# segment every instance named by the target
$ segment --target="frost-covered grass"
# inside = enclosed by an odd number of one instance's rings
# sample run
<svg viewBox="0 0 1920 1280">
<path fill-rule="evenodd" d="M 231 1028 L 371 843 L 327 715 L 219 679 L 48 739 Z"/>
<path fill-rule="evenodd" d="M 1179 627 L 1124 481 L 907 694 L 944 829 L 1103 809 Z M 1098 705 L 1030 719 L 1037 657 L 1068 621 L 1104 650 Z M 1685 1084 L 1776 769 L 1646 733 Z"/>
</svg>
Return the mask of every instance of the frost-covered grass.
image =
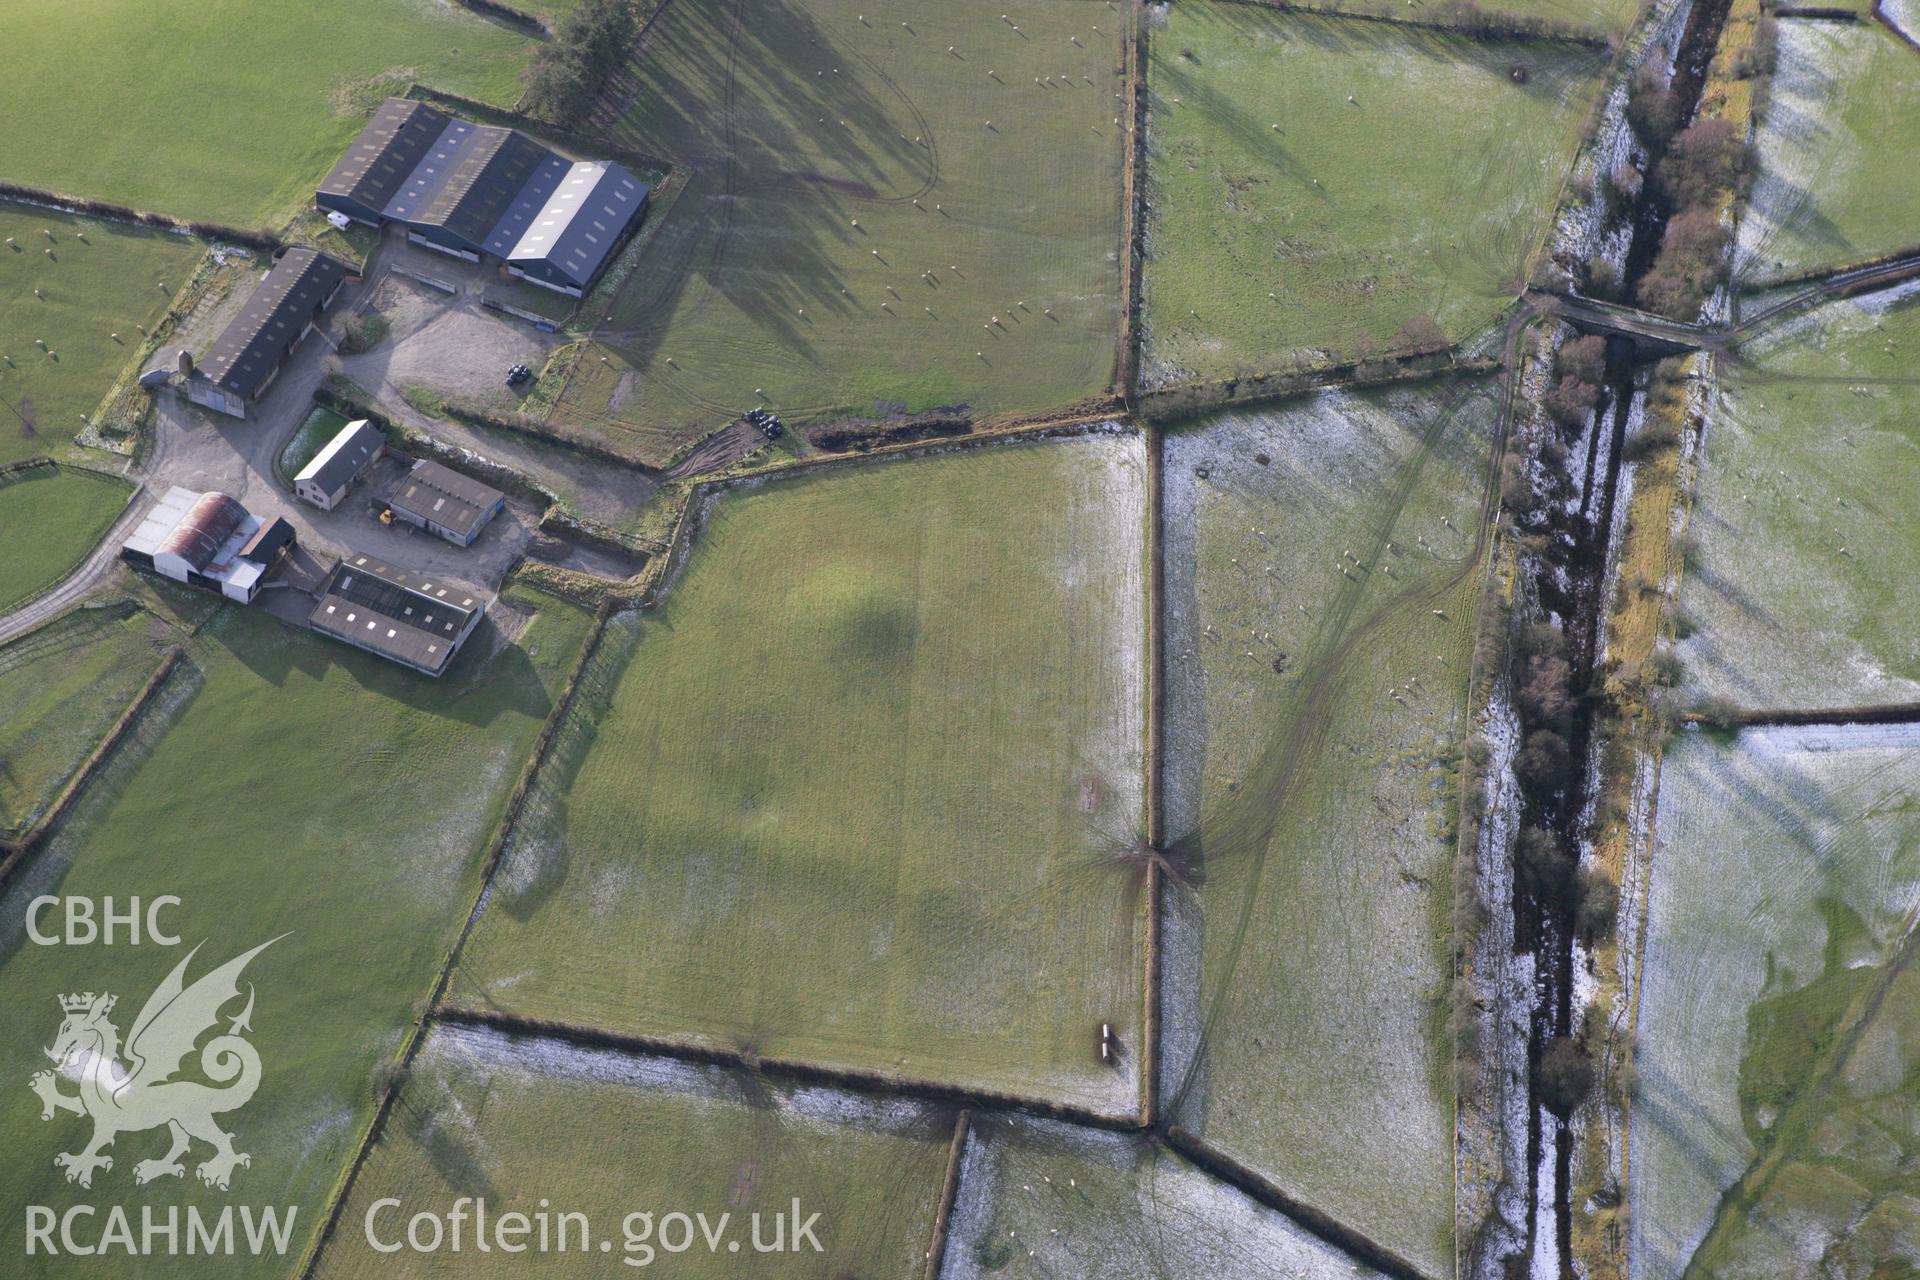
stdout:
<svg viewBox="0 0 1920 1280">
<path fill-rule="evenodd" d="M 1478 564 L 1473 533 L 1486 474 L 1494 406 L 1486 386 L 1463 384 L 1436 390 L 1352 397 L 1333 392 L 1271 413 L 1210 418 L 1167 436 L 1168 829 L 1196 864 L 1169 925 L 1167 970 L 1168 1098 L 1178 1120 L 1300 1198 L 1437 1273 L 1450 1265 L 1454 1198 L 1449 1045 L 1442 1035 L 1455 775 L 1448 765 L 1461 733 Z"/>
<path fill-rule="evenodd" d="M 154 616 L 127 604 L 77 611 L 0 647 L 0 724 L 0 834 L 17 835 L 34 822 L 135 695 L 177 633 Z"/>
<path fill-rule="evenodd" d="M 125 506 L 132 492 L 130 484 L 119 478 L 79 468 L 40 466 L 0 475 L 0 613 L 52 586 L 86 557 Z"/>
<path fill-rule="evenodd" d="M 1350 1280 L 1377 1275 L 1284 1217 L 1164 1150 L 1121 1135 L 1074 1129 L 1050 1122 L 977 1118 L 972 1126 L 942 1272 L 944 1280 L 984 1280 L 988 1277 L 1157 1277 L 1166 1280 L 1239 1280 L 1251 1277 L 1298 1280 Z"/>
<path fill-rule="evenodd" d="M 82 427 L 143 341 L 137 325 L 153 326 L 187 279 L 205 246 L 199 240 L 149 228 L 138 228 L 0 200 L 0 243 L 0 270 L 0 464 L 39 454 L 57 453 Z M 0 102 L 18 79 L 10 75 L 0 87 Z M 83 151 L 96 164 L 99 152 L 89 147 Z M 14 170 L 8 179 L 27 182 L 25 175 Z"/>
<path fill-rule="evenodd" d="M 719 496 L 662 606 L 616 627 L 586 690 L 582 723 L 563 736 L 461 963 L 454 1000 L 682 1041 L 1063 1099 L 1111 1112 L 1132 1112 L 1137 1067 L 1104 1068 L 1096 1055 L 1099 1023 L 1113 1022 L 1127 1046 L 1139 1046 L 1143 907 L 1139 874 L 1116 858 L 1144 823 L 1144 446 L 1138 435 L 1106 435 L 882 462 L 764 482 Z"/>
<path fill-rule="evenodd" d="M 245 0 L 175 0 L 163 5 L 66 4 L 55 0 L 19 0 L 9 5 L 9 74 L 0 80 L 0 117 L 8 120 L 7 179 L 181 216 L 252 226 L 282 220 L 312 199 L 313 188 L 360 130 L 372 105 L 416 81 L 490 102 L 509 104 L 519 95 L 517 77 L 533 44 L 521 31 L 441 0 L 337 0 L 325 5 L 257 5 Z"/>
<path fill-rule="evenodd" d="M 1885 296 L 1828 304 L 1747 352 L 1748 363 L 1721 368 L 1722 387 L 1711 411 L 1691 532 L 1695 547 L 1682 584 L 1681 605 L 1694 633 L 1680 644 L 1689 696 L 1719 695 L 1749 708 L 1813 708 L 1920 701 L 1920 616 L 1909 584 L 1920 570 L 1920 515 L 1910 497 L 1920 486 L 1920 383 L 1913 379 L 1920 348 L 1920 296 L 1892 302 Z"/>
<path fill-rule="evenodd" d="M 1920 134 L 1920 54 L 1878 23 L 1869 19 L 1853 23 L 1785 20 L 1779 23 L 1778 65 L 1757 133 L 1759 166 L 1751 197 L 1741 216 L 1736 271 L 1743 276 L 1862 259 L 1920 242 L 1920 166 L 1913 163 L 1911 140 Z"/>
<path fill-rule="evenodd" d="M 1694 732 L 1671 744 L 1665 755 L 1653 857 L 1636 1056 L 1640 1086 L 1631 1110 L 1630 1205 L 1632 1274 L 1639 1280 L 1678 1276 L 1713 1223 L 1722 1193 L 1775 1142 L 1812 1137 L 1816 1148 L 1847 1133 L 1808 1123 L 1805 1108 L 1825 1105 L 1808 1084 L 1920 903 L 1920 738 L 1910 726 L 1749 729 L 1729 741 Z M 1878 1076 L 1863 1100 L 1899 1090 Z M 1852 1154 L 1877 1159 L 1869 1145 Z"/>
<path fill-rule="evenodd" d="M 1792 1117 L 1779 1144 L 1780 1160 L 1751 1198 L 1744 1197 L 1699 1255 L 1701 1273 L 1732 1280 L 1765 1280 L 1788 1275 L 1899 1276 L 1920 1273 L 1920 1145 L 1916 1076 L 1920 1071 L 1920 967 L 1909 962 L 1895 974 L 1869 970 L 1859 985 L 1872 1006 L 1857 1033 L 1837 1051 L 1837 1073 Z"/>
<path fill-rule="evenodd" d="M 1148 257 L 1145 278 L 1148 373 L 1217 375 L 1330 353 L 1351 354 L 1389 343 L 1404 324 L 1425 315 L 1456 342 L 1489 322 L 1517 289 L 1525 264 L 1545 231 L 1590 101 L 1600 91 L 1605 54 L 1553 44 L 1487 44 L 1444 33 L 1362 21 L 1273 13 L 1250 4 L 1173 4 L 1151 47 Z"/>
<path fill-rule="evenodd" d="M 60 1021 L 59 994 L 106 989 L 119 998 L 115 1021 L 124 1036 L 145 999 L 192 945 L 204 942 L 193 975 L 282 934 L 246 971 L 257 990 L 251 1037 L 264 1065 L 261 1086 L 244 1110 L 223 1118 L 253 1162 L 235 1174 L 232 1196 L 203 1188 L 193 1176 L 142 1193 L 155 1204 L 293 1204 L 299 1211 L 292 1251 L 303 1248 L 371 1110 L 373 1066 L 397 1047 L 424 1000 L 477 887 L 480 853 L 591 620 L 582 609 L 514 590 L 508 602 L 541 610 L 514 642 L 488 656 L 486 630 L 439 682 L 232 604 L 207 624 L 124 743 L 0 901 L 0 1023 L 17 1030 L 0 1049 L 0 1070 L 23 1084 L 0 1118 L 0 1146 L 13 1155 L 0 1166 L 0 1204 L 65 1206 L 133 1196 L 133 1164 L 164 1151 L 163 1131 L 122 1135 L 90 1191 L 66 1183 L 51 1158 L 84 1142 L 87 1126 L 71 1115 L 46 1124 L 24 1087 Z M 161 917 L 184 946 L 37 946 L 23 936 L 27 901 L 42 893 L 126 901 L 175 894 L 181 901 Z M 138 1273 L 155 1277 L 259 1274 L 255 1258 L 142 1258 Z M 89 1274 L 99 1259 L 60 1257 L 39 1275 Z"/>
<path fill-rule="evenodd" d="M 662 1273 L 687 1277 L 918 1277 L 930 1236 L 955 1122 L 938 1109 L 874 1104 L 817 1090 L 788 1090 L 728 1072 L 541 1045 L 443 1027 L 433 1032 L 415 1063 L 385 1136 L 360 1174 L 317 1274 L 325 1279 L 402 1276 L 560 1276 Z M 484 1198 L 490 1221 L 517 1211 L 536 1225 L 548 1213 L 548 1250 L 477 1252 L 470 1216 L 461 1254 L 378 1253 L 363 1227 L 371 1210 L 380 1242 L 401 1241 L 413 1212 L 448 1212 L 461 1197 Z M 775 1214 L 784 1214 L 789 1246 L 796 1199 L 801 1220 L 819 1214 L 812 1231 L 821 1251 L 757 1252 L 775 1241 Z M 687 1250 L 672 1213 L 704 1215 L 719 1244 L 710 1249 L 697 1223 Z M 585 1214 L 586 1227 L 573 1222 L 562 1242 L 560 1213 Z M 385 1198 L 399 1198 L 401 1208 L 374 1209 Z"/>
<path fill-rule="evenodd" d="M 762 0 L 749 8 L 711 3 L 667 4 L 635 65 L 634 107 L 610 131 L 620 143 L 682 163 L 685 186 L 649 215 L 658 225 L 609 306 L 590 300 L 581 313 L 601 329 L 553 412 L 552 421 L 594 432 L 643 462 L 658 463 L 756 403 L 759 391 L 789 422 L 966 405 L 978 413 L 1050 409 L 1099 392 L 1112 381 L 1121 332 L 1125 132 L 1123 7 L 1094 0 L 1048 0 L 1001 19 L 1004 8 L 945 0 Z"/>
</svg>

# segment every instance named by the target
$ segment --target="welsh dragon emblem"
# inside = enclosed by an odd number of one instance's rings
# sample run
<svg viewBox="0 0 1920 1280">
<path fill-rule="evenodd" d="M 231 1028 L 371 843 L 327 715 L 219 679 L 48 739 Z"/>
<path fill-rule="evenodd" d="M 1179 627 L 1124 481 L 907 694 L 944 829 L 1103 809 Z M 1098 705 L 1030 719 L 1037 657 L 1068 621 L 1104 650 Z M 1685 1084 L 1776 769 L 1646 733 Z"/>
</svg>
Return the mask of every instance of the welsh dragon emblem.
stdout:
<svg viewBox="0 0 1920 1280">
<path fill-rule="evenodd" d="M 247 964 L 278 937 L 240 955 L 186 986 L 183 977 L 199 946 L 194 948 L 155 989 L 132 1023 L 123 1048 L 117 1027 L 109 1019 L 117 997 L 89 992 L 59 997 L 65 1018 L 47 1055 L 56 1068 L 35 1073 L 30 1084 L 43 1103 L 42 1120 L 51 1120 L 58 1110 L 92 1118 L 93 1136 L 80 1151 L 53 1157 L 69 1181 L 90 1188 L 95 1169 L 111 1170 L 113 1159 L 103 1152 L 119 1134 L 166 1126 L 172 1141 L 160 1158 L 140 1160 L 133 1169 L 136 1184 L 185 1173 L 182 1159 L 195 1139 L 212 1146 L 214 1154 L 195 1168 L 202 1183 L 226 1191 L 235 1167 L 250 1164 L 250 1157 L 233 1149 L 233 1137 L 217 1124 L 214 1116 L 235 1110 L 251 1100 L 262 1076 L 259 1055 L 242 1033 L 249 1031 L 255 993 L 248 983 L 245 1007 L 199 1049 L 199 1069 L 214 1085 L 175 1078 L 205 1032 L 218 1026 L 221 1008 L 239 996 L 239 976 Z M 79 1086 L 76 1095 L 59 1092 L 63 1079 Z"/>
</svg>

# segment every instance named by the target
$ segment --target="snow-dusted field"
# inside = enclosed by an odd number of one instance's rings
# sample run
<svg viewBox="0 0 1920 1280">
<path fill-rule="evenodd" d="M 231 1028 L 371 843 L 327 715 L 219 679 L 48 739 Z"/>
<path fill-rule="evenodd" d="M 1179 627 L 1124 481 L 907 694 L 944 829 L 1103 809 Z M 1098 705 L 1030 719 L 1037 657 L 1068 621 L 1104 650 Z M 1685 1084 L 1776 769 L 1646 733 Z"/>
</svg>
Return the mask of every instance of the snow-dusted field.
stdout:
<svg viewBox="0 0 1920 1280">
<path fill-rule="evenodd" d="M 1439 1001 L 1447 940 L 1454 774 L 1444 766 L 1462 731 L 1464 676 L 1479 568 L 1473 536 L 1494 408 L 1486 388 L 1461 386 L 1422 394 L 1324 395 L 1272 412 L 1222 416 L 1168 435 L 1166 461 L 1167 828 L 1196 858 L 1193 884 L 1175 893 L 1166 931 L 1166 1096 L 1179 1121 L 1301 1198 L 1436 1272 L 1450 1266 L 1453 1213 L 1452 1109 Z"/>
<path fill-rule="evenodd" d="M 1920 898 L 1920 732 L 1910 725 L 1749 729 L 1728 743 L 1693 732 L 1666 750 L 1652 866 L 1637 1052 L 1640 1086 L 1631 1114 L 1630 1189 L 1633 1280 L 1664 1280 L 1679 1275 L 1712 1224 L 1722 1193 L 1756 1157 L 1762 1136 L 1781 1120 L 1773 1094 L 1761 1086 L 1778 1063 L 1756 1056 L 1752 1013 L 1758 1003 L 1795 992 L 1836 971 L 1880 964 L 1907 927 Z"/>
<path fill-rule="evenodd" d="M 928 1244 L 953 1131 L 953 1116 L 944 1110 L 823 1090 L 785 1088 L 719 1068 L 515 1039 L 486 1030 L 442 1026 L 428 1036 L 384 1136 L 355 1180 L 347 1213 L 318 1270 L 323 1277 L 597 1275 L 658 1272 L 685 1277 L 917 1275 Z M 461 1196 L 483 1200 L 489 1220 L 517 1211 L 553 1229 L 523 1236 L 524 1252 L 477 1249 L 471 1207 L 462 1251 L 378 1253 L 363 1224 L 374 1214 L 375 1238 L 401 1239 L 414 1213 L 450 1214 Z M 820 1250 L 757 1253 L 752 1241 L 773 1242 L 775 1213 L 792 1214 L 796 1198 Z M 705 1215 L 685 1249 L 666 1220 L 671 1214 Z M 560 1214 L 584 1215 L 562 1235 Z"/>
<path fill-rule="evenodd" d="M 1920 55 L 1878 23 L 1786 20 L 1779 23 L 1778 63 L 1768 103 L 1757 130 L 1759 165 L 1750 200 L 1742 211 L 1735 262 L 1738 276 L 1761 276 L 1783 269 L 1854 261 L 1920 242 L 1920 163 L 1915 163 L 1914 139 L 1920 128 Z"/>
<path fill-rule="evenodd" d="M 1826 305 L 1746 350 L 1747 365 L 1724 371 L 1707 432 L 1698 499 L 1690 528 L 1697 547 L 1683 581 L 1681 604 L 1695 631 L 1679 645 L 1690 697 L 1717 695 L 1749 708 L 1806 708 L 1920 702 L 1920 610 L 1911 584 L 1920 569 L 1920 517 L 1911 496 L 1920 490 L 1920 384 L 1912 381 L 1920 354 L 1920 297 L 1890 293 Z"/>
<path fill-rule="evenodd" d="M 1160 1277 L 1166 1280 L 1364 1280 L 1378 1275 L 1294 1224 L 1174 1155 L 1147 1148 L 1127 1136 L 1076 1129 L 1049 1122 L 979 1121 L 965 1155 L 942 1274 L 944 1280 L 983 1280 L 987 1277 Z"/>
</svg>

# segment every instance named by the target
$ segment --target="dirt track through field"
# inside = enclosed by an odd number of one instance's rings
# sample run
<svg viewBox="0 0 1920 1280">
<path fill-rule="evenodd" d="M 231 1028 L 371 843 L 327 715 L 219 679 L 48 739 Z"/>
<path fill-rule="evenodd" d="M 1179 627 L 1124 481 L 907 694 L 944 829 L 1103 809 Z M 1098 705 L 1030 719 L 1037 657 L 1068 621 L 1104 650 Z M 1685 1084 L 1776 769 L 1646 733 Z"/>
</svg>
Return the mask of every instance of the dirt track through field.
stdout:
<svg viewBox="0 0 1920 1280">
<path fill-rule="evenodd" d="M 1350 666 L 1370 635 L 1413 610 L 1430 608 L 1480 567 L 1490 538 L 1497 488 L 1498 461 L 1508 429 L 1508 411 L 1503 400 L 1471 547 L 1441 582 L 1401 587 L 1361 615 L 1362 579 L 1346 581 L 1316 628 L 1311 650 L 1303 666 L 1307 692 L 1261 753 L 1244 786 L 1224 810 L 1174 845 L 1175 864 L 1198 866 L 1219 858 L 1246 859 L 1251 865 L 1250 879 L 1227 945 L 1225 971 L 1202 1019 L 1197 1047 L 1168 1105 L 1176 1110 L 1193 1087 L 1206 1059 L 1206 1047 L 1235 988 L 1233 979 L 1253 916 L 1274 831 L 1300 771 L 1325 739 L 1332 704 L 1343 690 Z M 1429 458 L 1473 392 L 1461 387 L 1428 428 L 1416 453 L 1406 464 L 1377 521 L 1363 561 L 1370 577 Z"/>
</svg>

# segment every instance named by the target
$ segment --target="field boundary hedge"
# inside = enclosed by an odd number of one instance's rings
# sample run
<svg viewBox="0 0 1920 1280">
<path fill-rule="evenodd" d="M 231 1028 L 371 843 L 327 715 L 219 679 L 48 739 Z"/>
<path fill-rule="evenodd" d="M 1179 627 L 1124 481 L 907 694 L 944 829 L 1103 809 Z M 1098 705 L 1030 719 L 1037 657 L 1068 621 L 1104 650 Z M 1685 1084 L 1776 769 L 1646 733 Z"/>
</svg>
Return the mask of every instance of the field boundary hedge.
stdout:
<svg viewBox="0 0 1920 1280">
<path fill-rule="evenodd" d="M 1129 28 L 1127 43 L 1128 144 L 1123 169 L 1124 222 L 1121 331 L 1114 383 L 1123 395 L 1132 394 L 1138 374 L 1142 326 L 1146 222 L 1147 110 L 1148 102 L 1147 71 L 1150 41 L 1147 23 L 1142 20 L 1137 6 L 1129 6 L 1127 17 Z"/>
<path fill-rule="evenodd" d="M 484 17 L 502 20 L 526 29 L 528 33 L 542 40 L 551 39 L 552 31 L 540 16 L 497 0 L 454 0 L 460 5 Z"/>
<path fill-rule="evenodd" d="M 1606 34 L 1549 19 L 1535 18 L 1494 10 L 1483 10 L 1470 2 L 1446 6 L 1470 20 L 1452 22 L 1399 16 L 1384 4 L 1372 10 L 1354 5 L 1304 3 L 1300 0 L 1222 0 L 1273 11 L 1361 21 L 1454 34 L 1483 43 L 1522 41 L 1563 43 L 1592 48 L 1610 48 L 1613 41 Z"/>
<path fill-rule="evenodd" d="M 1144 429 L 1147 458 L 1148 645 L 1146 675 L 1149 689 L 1146 722 L 1146 834 L 1148 847 L 1157 852 L 1165 848 L 1163 789 L 1164 785 L 1165 648 L 1164 466 L 1163 431 L 1150 423 Z M 1144 954 L 1140 1110 L 1141 1124 L 1151 1127 L 1159 1117 L 1159 1082 L 1162 1041 L 1162 927 L 1165 886 L 1161 862 L 1156 858 L 1148 862 L 1145 888 L 1147 920 Z"/>
<path fill-rule="evenodd" d="M 1164 422 L 1220 410 L 1283 400 L 1314 391 L 1337 387 L 1360 389 L 1462 374 L 1482 374 L 1500 368 L 1500 360 L 1484 357 L 1461 357 L 1455 346 L 1368 359 L 1334 362 L 1298 369 L 1240 373 L 1218 378 L 1173 382 L 1137 393 L 1132 410 L 1144 420 Z"/>
<path fill-rule="evenodd" d="M 85 785 L 95 774 L 179 663 L 184 653 L 182 646 L 174 644 L 107 732 L 69 778 L 41 816 L 18 838 L 0 840 L 0 850 L 5 850 L 5 857 L 0 859 L 0 891 L 4 891 L 26 861 L 70 808 Z"/>
<path fill-rule="evenodd" d="M 831 1066 L 806 1060 L 763 1056 L 732 1048 L 624 1032 L 567 1021 L 438 1002 L 432 1016 L 442 1023 L 491 1029 L 517 1037 L 553 1040 L 586 1048 L 610 1050 L 631 1056 L 661 1058 L 743 1070 L 749 1074 L 803 1085 L 826 1086 L 869 1097 L 900 1098 L 937 1105 L 956 1105 L 989 1113 L 1029 1115 L 1109 1132 L 1134 1133 L 1143 1131 L 1135 1115 L 1104 1113 L 1074 1104 L 860 1068 Z"/>
<path fill-rule="evenodd" d="M 1279 1212 L 1326 1243 L 1396 1280 L 1437 1280 L 1391 1250 L 1313 1206 L 1294 1197 L 1271 1180 L 1213 1148 L 1178 1124 L 1166 1129 L 1167 1146 L 1213 1177 L 1234 1187 L 1265 1206 Z"/>
<path fill-rule="evenodd" d="M 952 1213 L 957 1196 L 961 1165 L 971 1126 L 971 1112 L 963 1108 L 956 1116 L 953 1135 L 950 1144 L 923 1273 L 924 1280 L 938 1280 L 946 1251 Z"/>
<path fill-rule="evenodd" d="M 263 228 L 249 230 L 209 220 L 187 220 L 94 198 L 76 196 L 8 181 L 0 181 L 0 198 L 49 208 L 61 212 L 98 218 L 227 242 L 265 252 L 277 251 L 285 243 L 270 230 Z"/>
</svg>

